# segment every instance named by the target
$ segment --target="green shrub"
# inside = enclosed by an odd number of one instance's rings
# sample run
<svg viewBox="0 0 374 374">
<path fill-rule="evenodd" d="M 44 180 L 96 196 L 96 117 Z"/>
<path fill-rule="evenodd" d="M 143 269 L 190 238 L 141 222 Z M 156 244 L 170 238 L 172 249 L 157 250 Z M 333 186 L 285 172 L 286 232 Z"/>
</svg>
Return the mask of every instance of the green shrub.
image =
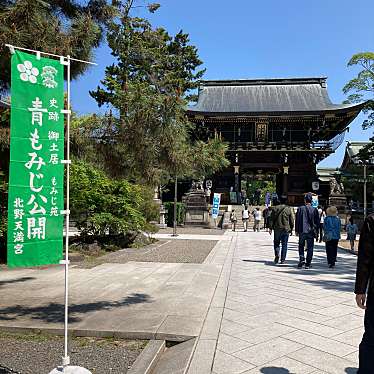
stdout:
<svg viewBox="0 0 374 374">
<path fill-rule="evenodd" d="M 163 203 L 166 210 L 167 211 L 166 218 L 167 225 L 170 227 L 173 227 L 174 213 L 174 202 L 167 202 Z M 178 202 L 177 205 L 177 224 L 179 225 L 184 224 L 185 218 L 185 213 L 186 211 L 185 204 Z"/>
<path fill-rule="evenodd" d="M 109 234 L 113 236 L 124 235 L 129 232 L 135 232 L 145 229 L 147 222 L 142 211 L 142 207 L 145 203 L 145 195 L 142 187 L 123 180 L 118 181 L 107 177 L 104 172 L 85 162 L 81 161 L 77 161 L 72 164 L 71 171 L 71 208 L 73 216 L 77 223 L 78 229 L 80 229 L 82 238 L 86 238 L 90 236 L 102 237 Z"/>
</svg>

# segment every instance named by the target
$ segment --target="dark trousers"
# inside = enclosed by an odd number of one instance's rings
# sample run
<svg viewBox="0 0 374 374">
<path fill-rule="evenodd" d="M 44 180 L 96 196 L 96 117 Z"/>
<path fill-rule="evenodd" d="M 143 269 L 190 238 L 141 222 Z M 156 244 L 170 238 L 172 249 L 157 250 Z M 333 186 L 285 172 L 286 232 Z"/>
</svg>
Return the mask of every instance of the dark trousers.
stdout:
<svg viewBox="0 0 374 374">
<path fill-rule="evenodd" d="M 337 254 L 338 240 L 331 240 L 326 242 L 326 247 L 327 261 L 329 265 L 335 265 Z"/>
<path fill-rule="evenodd" d="M 280 251 L 280 245 L 282 245 L 282 249 L 280 259 L 281 257 L 281 261 L 285 261 L 287 253 L 288 245 L 289 234 L 287 231 L 281 230 L 274 230 L 274 248 L 275 256 L 279 257 Z"/>
<path fill-rule="evenodd" d="M 323 223 L 320 223 L 319 227 L 318 228 L 318 236 L 316 240 L 320 242 L 322 242 L 323 238 Z"/>
<path fill-rule="evenodd" d="M 300 262 L 305 262 L 305 257 L 304 253 L 305 243 L 307 244 L 307 254 L 306 263 L 309 264 L 311 263 L 313 257 L 314 243 L 314 237 L 313 233 L 300 233 L 299 236 L 299 256 Z"/>
<path fill-rule="evenodd" d="M 359 369 L 358 374 L 372 374 L 374 371 L 374 302 L 369 297 L 365 314 L 365 332 L 363 336 L 362 341 L 359 347 Z"/>
</svg>

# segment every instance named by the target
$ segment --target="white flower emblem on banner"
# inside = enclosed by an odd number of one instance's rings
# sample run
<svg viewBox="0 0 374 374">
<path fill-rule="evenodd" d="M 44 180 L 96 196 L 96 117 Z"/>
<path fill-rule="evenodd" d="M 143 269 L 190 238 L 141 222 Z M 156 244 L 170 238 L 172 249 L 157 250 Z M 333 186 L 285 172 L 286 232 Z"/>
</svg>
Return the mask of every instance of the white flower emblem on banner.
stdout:
<svg viewBox="0 0 374 374">
<path fill-rule="evenodd" d="M 29 82 L 34 84 L 37 82 L 37 78 L 36 78 L 39 74 L 39 70 L 35 67 L 33 67 L 31 62 L 26 60 L 22 63 L 24 64 L 18 64 L 17 67 L 18 71 L 22 74 L 20 74 L 20 79 L 25 82 L 29 81 Z"/>
</svg>

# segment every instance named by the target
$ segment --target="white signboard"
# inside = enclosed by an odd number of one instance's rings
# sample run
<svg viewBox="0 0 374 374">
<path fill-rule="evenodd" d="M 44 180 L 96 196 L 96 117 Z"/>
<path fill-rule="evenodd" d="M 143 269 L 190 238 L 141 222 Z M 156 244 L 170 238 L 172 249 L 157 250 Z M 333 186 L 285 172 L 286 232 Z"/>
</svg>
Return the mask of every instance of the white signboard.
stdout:
<svg viewBox="0 0 374 374">
<path fill-rule="evenodd" d="M 313 183 L 312 181 L 312 189 L 315 191 L 319 190 L 320 186 L 318 181 L 314 181 Z"/>
</svg>

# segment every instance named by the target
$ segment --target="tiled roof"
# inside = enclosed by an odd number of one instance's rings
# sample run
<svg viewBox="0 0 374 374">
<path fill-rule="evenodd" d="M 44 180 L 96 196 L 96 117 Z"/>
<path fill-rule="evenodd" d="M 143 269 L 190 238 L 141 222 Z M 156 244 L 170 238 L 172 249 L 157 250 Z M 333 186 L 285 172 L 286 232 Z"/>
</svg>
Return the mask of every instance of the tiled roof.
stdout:
<svg viewBox="0 0 374 374">
<path fill-rule="evenodd" d="M 284 78 L 266 79 L 202 81 L 199 92 L 199 96 L 197 104 L 188 108 L 189 114 L 235 114 L 259 113 L 306 112 L 321 112 L 341 110 L 358 107 L 363 104 L 354 105 L 348 104 L 333 104 L 329 98 L 326 86 L 326 77 L 320 78 Z"/>
</svg>

